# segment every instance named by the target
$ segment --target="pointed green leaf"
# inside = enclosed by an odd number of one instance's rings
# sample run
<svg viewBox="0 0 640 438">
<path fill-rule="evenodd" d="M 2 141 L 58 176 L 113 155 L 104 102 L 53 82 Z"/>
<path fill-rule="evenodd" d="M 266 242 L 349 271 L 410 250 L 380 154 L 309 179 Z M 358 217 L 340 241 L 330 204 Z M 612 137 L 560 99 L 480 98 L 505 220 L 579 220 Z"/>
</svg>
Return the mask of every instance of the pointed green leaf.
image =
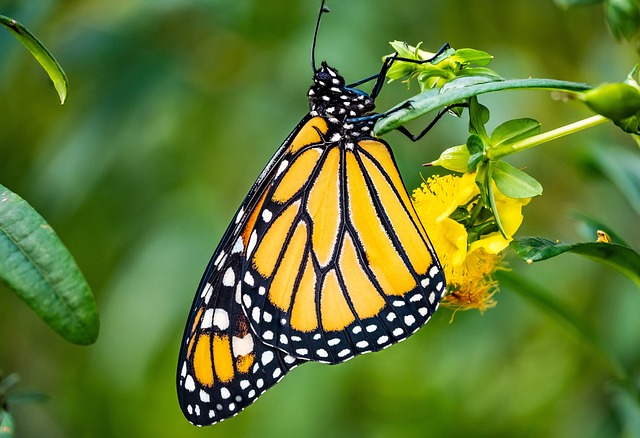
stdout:
<svg viewBox="0 0 640 438">
<path fill-rule="evenodd" d="M 476 169 L 484 157 L 484 144 L 481 138 L 478 135 L 472 134 L 467 139 L 466 147 L 468 151 L 469 155 L 468 164 L 468 170 L 472 172 Z"/>
<path fill-rule="evenodd" d="M 16 373 L 12 373 L 0 379 L 0 396 L 2 393 L 6 393 L 8 389 L 15 385 L 20 381 L 20 376 Z"/>
<path fill-rule="evenodd" d="M 590 242 L 570 244 L 561 242 L 556 242 L 542 238 L 536 237 L 532 238 L 525 238 L 515 239 L 511 244 L 519 257 L 528 262 L 534 262 L 544 260 L 564 253 L 568 251 L 577 254 L 585 256 L 615 269 L 619 271 L 628 277 L 640 287 L 640 255 L 631 248 L 614 243 Z"/>
<path fill-rule="evenodd" d="M 487 107 L 479 103 L 476 97 L 469 98 L 469 132 L 477 135 L 482 139 L 489 139 L 484 125 L 490 120 L 490 112 Z"/>
<path fill-rule="evenodd" d="M 65 103 L 68 92 L 68 81 L 66 75 L 54 57 L 38 39 L 22 25 L 15 20 L 0 14 L 0 24 L 4 26 L 27 48 L 45 70 L 52 81 L 61 101 L 61 105 Z"/>
<path fill-rule="evenodd" d="M 612 181 L 628 201 L 636 213 L 640 215 L 640 155 L 637 150 L 631 150 L 611 144 L 604 147 L 592 148 L 588 151 L 591 153 L 590 164 Z"/>
<path fill-rule="evenodd" d="M 607 22 L 612 33 L 617 40 L 623 39 L 632 40 L 636 35 L 640 26 L 640 6 L 636 0 L 609 0 L 605 2 L 605 11 Z"/>
<path fill-rule="evenodd" d="M 498 188 L 505 196 L 516 199 L 529 198 L 541 195 L 543 190 L 541 184 L 536 180 L 524 172 L 512 166 L 508 163 L 502 160 L 493 162 L 492 176 Z"/>
<path fill-rule="evenodd" d="M 613 243 L 619 244 L 623 246 L 630 246 L 617 232 L 601 221 L 591 216 L 581 212 L 574 213 L 574 215 L 579 221 L 579 227 L 580 235 L 586 239 L 595 239 L 598 234 L 598 231 L 603 231 L 609 235 Z"/>
<path fill-rule="evenodd" d="M 495 219 L 496 225 L 498 229 L 504 238 L 507 239 L 507 236 L 498 213 L 497 205 L 495 199 L 495 197 L 492 180 L 494 178 L 493 174 L 495 170 L 495 162 L 488 162 L 486 168 L 487 166 L 487 172 L 485 186 L 486 184 L 486 200 L 485 205 L 487 205 L 486 203 L 488 200 L 488 205 Z"/>
<path fill-rule="evenodd" d="M 603 3 L 604 0 L 553 0 L 560 8 L 566 9 L 570 7 L 581 6 L 586 6 L 596 4 Z"/>
<path fill-rule="evenodd" d="M 12 289 L 48 324 L 57 332 L 71 342 L 84 345 L 94 343 L 98 335 L 99 323 L 97 309 L 90 289 L 73 258 L 48 224 L 28 203 L 4 187 L 0 185 L 0 279 Z"/>
<path fill-rule="evenodd" d="M 540 133 L 540 124 L 537 120 L 529 118 L 523 118 L 519 119 L 510 120 L 502 124 L 495 128 L 490 138 L 492 146 L 498 146 L 504 144 L 513 143 Z"/>
<path fill-rule="evenodd" d="M 15 427 L 13 418 L 10 413 L 4 410 L 0 406 L 0 438 L 15 438 Z"/>
<path fill-rule="evenodd" d="M 493 56 L 486 52 L 474 49 L 468 48 L 463 48 L 461 49 L 457 49 L 454 54 L 455 57 L 460 58 L 463 62 L 471 64 L 472 63 L 481 66 L 487 65 L 493 58 Z"/>
<path fill-rule="evenodd" d="M 42 391 L 36 390 L 18 390 L 10 393 L 7 397 L 8 402 L 12 405 L 16 404 L 33 403 L 42 403 L 47 401 L 50 399 L 49 395 Z"/>
</svg>

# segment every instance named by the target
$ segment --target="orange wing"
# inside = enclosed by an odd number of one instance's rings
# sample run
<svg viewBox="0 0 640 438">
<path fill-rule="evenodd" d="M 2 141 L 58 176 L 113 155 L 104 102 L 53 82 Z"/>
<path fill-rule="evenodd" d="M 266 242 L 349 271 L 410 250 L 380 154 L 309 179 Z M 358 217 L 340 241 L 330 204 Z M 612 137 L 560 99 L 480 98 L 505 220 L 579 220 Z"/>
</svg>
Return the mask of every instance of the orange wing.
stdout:
<svg viewBox="0 0 640 438">
<path fill-rule="evenodd" d="M 241 299 L 249 323 L 261 341 L 297 358 L 330 363 L 342 362 L 356 355 L 385 348 L 406 338 L 429 320 L 445 291 L 443 274 L 426 234 L 412 207 L 388 145 L 379 139 L 364 136 L 356 143 L 346 143 L 322 117 L 314 117 L 304 125 L 279 163 L 267 190 L 249 214 L 237 246 L 244 256 L 243 268 L 233 273 L 242 278 Z"/>
<path fill-rule="evenodd" d="M 275 172 L 278 164 L 290 146 L 292 138 L 307 121 L 307 116 L 286 140 L 263 171 L 245 199 L 213 255 L 199 286 L 190 312 L 181 346 L 177 376 L 177 387 L 179 403 L 186 418 L 195 425 L 210 425 L 235 415 L 256 400 L 259 396 L 276 383 L 290 370 L 303 361 L 265 344 L 253 333 L 240 304 L 241 272 L 244 261 L 244 252 L 237 246 L 242 244 L 242 231 L 252 227 L 256 219 L 245 213 L 256 209 Z"/>
</svg>

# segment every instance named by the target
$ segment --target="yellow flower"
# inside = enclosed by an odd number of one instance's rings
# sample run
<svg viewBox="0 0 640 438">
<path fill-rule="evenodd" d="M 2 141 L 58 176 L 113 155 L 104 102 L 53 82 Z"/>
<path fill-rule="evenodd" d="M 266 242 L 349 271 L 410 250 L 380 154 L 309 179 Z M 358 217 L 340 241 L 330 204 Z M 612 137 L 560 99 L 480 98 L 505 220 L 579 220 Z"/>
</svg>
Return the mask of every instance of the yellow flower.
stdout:
<svg viewBox="0 0 640 438">
<path fill-rule="evenodd" d="M 499 288 L 492 275 L 502 266 L 502 251 L 506 248 L 522 222 L 522 207 L 528 203 L 530 199 L 515 199 L 506 197 L 494 186 L 495 201 L 499 216 L 506 234 L 506 238 L 498 231 L 493 218 L 480 203 L 480 193 L 475 181 L 475 174 L 464 174 L 460 176 L 451 175 L 431 177 L 413 192 L 413 201 L 417 214 L 427 231 L 445 272 L 448 293 L 442 304 L 458 309 L 467 309 L 474 308 L 482 311 L 496 305 L 493 296 Z"/>
<path fill-rule="evenodd" d="M 468 234 L 464 226 L 449 217 L 459 205 L 463 205 L 471 201 L 477 190 L 473 176 L 468 173 L 460 177 L 451 175 L 430 179 L 413 192 L 413 198 L 414 206 L 419 217 L 428 233 L 443 266 L 450 265 L 459 265 L 466 259 Z"/>
<path fill-rule="evenodd" d="M 503 256 L 489 253 L 482 248 L 472 251 L 468 252 L 467 256 L 463 263 L 457 266 L 445 267 L 445 273 L 448 284 L 448 294 L 442 304 L 459 310 L 476 309 L 483 311 L 496 305 L 493 295 L 498 291 L 498 285 L 492 275 L 500 266 Z"/>
<path fill-rule="evenodd" d="M 528 204 L 531 198 L 525 198 L 517 199 L 507 197 L 500 192 L 495 185 L 493 186 L 497 213 L 500 219 L 505 233 L 507 237 L 506 238 L 498 231 L 490 233 L 470 244 L 470 250 L 474 250 L 478 248 L 483 248 L 488 252 L 494 254 L 498 254 L 508 247 L 509 243 L 513 240 L 513 236 L 520 226 L 523 220 L 522 207 Z"/>
</svg>

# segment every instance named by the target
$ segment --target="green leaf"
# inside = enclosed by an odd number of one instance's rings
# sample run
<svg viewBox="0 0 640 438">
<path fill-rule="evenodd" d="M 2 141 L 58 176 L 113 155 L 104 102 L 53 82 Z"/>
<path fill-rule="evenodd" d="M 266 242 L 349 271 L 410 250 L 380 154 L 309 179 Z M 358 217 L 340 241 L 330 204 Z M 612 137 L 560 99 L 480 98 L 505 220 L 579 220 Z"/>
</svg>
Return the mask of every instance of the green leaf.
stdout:
<svg viewBox="0 0 640 438">
<path fill-rule="evenodd" d="M 637 390 L 630 385 L 629 372 L 624 368 L 614 352 L 609 348 L 608 343 L 604 341 L 582 317 L 573 310 L 568 303 L 564 303 L 559 300 L 556 295 L 550 292 L 511 271 L 504 270 L 496 272 L 496 276 L 501 286 L 506 287 L 539 306 L 547 315 L 552 317 L 570 329 L 574 335 L 593 351 L 601 362 L 606 365 L 627 391 L 633 391 L 637 396 Z"/>
<path fill-rule="evenodd" d="M 4 393 L 6 393 L 11 387 L 15 385 L 20 381 L 20 376 L 16 373 L 12 373 L 0 379 L 0 396 Z"/>
<path fill-rule="evenodd" d="M 623 39 L 631 40 L 637 33 L 640 26 L 640 7 L 637 0 L 609 0 L 605 2 L 605 11 L 607 22 L 612 33 L 617 40 Z"/>
<path fill-rule="evenodd" d="M 53 56 L 39 40 L 21 24 L 15 20 L 6 16 L 0 15 L 0 23 L 12 33 L 31 53 L 45 70 L 52 81 L 61 101 L 61 105 L 65 103 L 68 92 L 68 81 L 66 75 L 58 63 Z"/>
<path fill-rule="evenodd" d="M 503 123 L 495 128 L 490 138 L 492 146 L 499 146 L 503 144 L 514 143 L 535 135 L 539 134 L 541 124 L 537 120 L 529 118 L 524 118 L 520 119 L 514 119 Z"/>
<path fill-rule="evenodd" d="M 28 203 L 4 187 L 0 185 L 0 279 L 12 289 L 48 324 L 57 332 L 71 342 L 83 345 L 91 344 L 97 339 L 99 328 L 98 312 L 90 289 L 73 258 L 48 224 Z"/>
<path fill-rule="evenodd" d="M 619 271 L 628 277 L 640 287 L 640 254 L 628 247 L 614 243 L 592 242 L 588 242 L 571 244 L 560 242 L 556 242 L 538 237 L 531 238 L 519 238 L 511 242 L 512 247 L 520 258 L 528 262 L 534 262 L 548 259 L 564 253 L 568 251 L 577 254 L 585 256 L 615 269 Z"/>
<path fill-rule="evenodd" d="M 484 66 L 490 63 L 493 58 L 493 56 L 486 52 L 474 49 L 468 48 L 462 48 L 455 51 L 454 55 L 464 62 L 469 64 L 473 63 L 479 66 Z"/>
<path fill-rule="evenodd" d="M 606 147 L 595 147 L 589 149 L 590 155 L 588 164 L 594 167 L 612 182 L 625 197 L 637 214 L 640 215 L 640 156 L 637 150 L 632 150 L 614 145 L 606 145 Z"/>
<path fill-rule="evenodd" d="M 516 199 L 536 197 L 542 194 L 543 189 L 540 183 L 531 176 L 502 160 L 493 162 L 492 176 L 498 188 L 505 196 Z"/>
<path fill-rule="evenodd" d="M 10 413 L 4 410 L 0 406 L 0 438 L 15 438 L 15 427 L 13 418 Z"/>
<path fill-rule="evenodd" d="M 487 107 L 479 103 L 477 98 L 475 96 L 469 99 L 469 132 L 477 135 L 483 140 L 488 140 L 489 138 L 484 125 L 490 120 L 490 112 Z"/>
<path fill-rule="evenodd" d="M 471 172 L 475 170 L 484 157 L 485 150 L 483 141 L 479 136 L 475 134 L 471 134 L 467 140 L 466 147 L 468 151 L 469 155 L 468 164 L 468 170 Z"/>
<path fill-rule="evenodd" d="M 408 100 L 397 105 L 389 111 L 387 116 L 378 120 L 374 128 L 374 135 L 380 136 L 432 111 L 443 108 L 462 101 L 476 95 L 509 89 L 540 89 L 574 91 L 584 91 L 592 88 L 590 85 L 572 82 L 544 79 L 526 79 L 491 81 L 484 77 L 462 77 L 453 80 L 441 88 L 427 90 L 420 94 Z"/>
<path fill-rule="evenodd" d="M 489 204 L 488 205 L 495 219 L 496 225 L 502 236 L 506 239 L 508 238 L 505 231 L 500 218 L 498 212 L 492 181 L 495 168 L 495 162 L 488 162 L 486 168 L 487 166 L 487 173 L 485 179 L 486 192 L 486 196 L 485 205 Z"/>
<path fill-rule="evenodd" d="M 41 391 L 37 390 L 19 390 L 10 393 L 7 397 L 8 402 L 12 405 L 16 404 L 33 403 L 44 403 L 50 399 L 49 395 Z"/>
<path fill-rule="evenodd" d="M 579 222 L 579 229 L 580 235 L 586 239 L 595 239 L 599 230 L 603 231 L 609 235 L 613 243 L 619 244 L 623 246 L 630 246 L 620 235 L 603 222 L 591 216 L 581 212 L 577 212 L 573 214 Z"/>
<path fill-rule="evenodd" d="M 585 6 L 603 3 L 604 0 L 553 0 L 560 8 L 566 9 L 570 7 L 581 6 Z"/>
</svg>

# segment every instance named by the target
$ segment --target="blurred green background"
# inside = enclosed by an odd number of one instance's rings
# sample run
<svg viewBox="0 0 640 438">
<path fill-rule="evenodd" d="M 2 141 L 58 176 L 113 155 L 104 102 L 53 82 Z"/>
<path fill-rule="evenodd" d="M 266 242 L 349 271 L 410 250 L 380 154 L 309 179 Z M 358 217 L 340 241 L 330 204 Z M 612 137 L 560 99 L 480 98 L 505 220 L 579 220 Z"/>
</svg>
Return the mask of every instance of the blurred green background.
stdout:
<svg viewBox="0 0 640 438">
<path fill-rule="evenodd" d="M 71 82 L 68 102 L 61 108 L 50 81 L 26 50 L 6 31 L 0 32 L 0 182 L 29 201 L 49 221 L 75 257 L 93 289 L 102 315 L 99 342 L 87 348 L 70 345 L 42 323 L 12 292 L 0 285 L 0 369 L 21 374 L 20 389 L 41 389 L 51 397 L 47 403 L 11 405 L 20 437 L 368 436 L 585 437 L 640 436 L 638 406 L 616 388 L 609 373 L 577 337 L 544 312 L 505 288 L 497 296 L 499 306 L 484 313 L 442 310 L 414 337 L 381 353 L 362 356 L 337 367 L 309 364 L 295 370 L 241 415 L 207 429 L 194 428 L 182 416 L 175 397 L 175 367 L 185 319 L 202 272 L 234 212 L 269 157 L 307 111 L 306 91 L 311 82 L 310 45 L 319 1 L 157 0 L 0 1 L 0 13 L 17 19 L 39 37 L 63 66 Z M 490 66 L 507 78 L 544 77 L 595 83 L 622 80 L 638 58 L 630 45 L 616 43 L 606 29 L 601 6 L 562 11 L 549 0 L 530 1 L 416 0 L 333 0 L 320 30 L 317 52 L 352 82 L 376 72 L 391 40 L 424 41 L 423 49 L 437 50 L 443 43 L 485 50 L 497 57 Z M 509 160 L 540 180 L 546 192 L 524 209 L 526 219 L 519 234 L 571 241 L 583 240 L 572 213 L 581 210 L 602 219 L 638 249 L 640 238 L 637 214 L 612 184 L 585 165 L 592 147 L 613 152 L 612 145 L 637 153 L 634 143 L 610 124 L 535 149 Z M 509 253 L 507 260 L 511 269 L 546 287 L 589 322 L 629 369 L 640 372 L 640 295 L 630 280 L 593 262 L 570 254 L 529 267 Z M 510 92 L 480 98 L 492 111 L 491 127 L 516 116 L 538 118 L 548 130 L 590 115 L 581 105 L 551 100 L 547 92 Z M 466 141 L 466 119 L 447 118 L 416 145 L 394 132 L 385 137 L 392 144 L 407 187 L 412 191 L 428 173 L 420 164 L 435 159 L 444 148 Z M 381 111 L 411 95 L 402 84 L 392 84 L 384 89 L 377 106 Z"/>
</svg>

